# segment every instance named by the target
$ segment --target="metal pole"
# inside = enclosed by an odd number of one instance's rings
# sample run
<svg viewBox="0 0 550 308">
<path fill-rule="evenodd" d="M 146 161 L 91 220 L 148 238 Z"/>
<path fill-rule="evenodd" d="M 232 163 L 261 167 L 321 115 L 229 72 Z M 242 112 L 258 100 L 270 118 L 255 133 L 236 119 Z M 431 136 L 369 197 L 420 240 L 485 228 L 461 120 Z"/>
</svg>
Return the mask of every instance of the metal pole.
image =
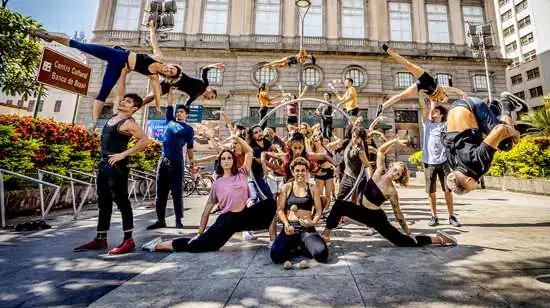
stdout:
<svg viewBox="0 0 550 308">
<path fill-rule="evenodd" d="M 78 111 L 80 96 L 81 95 L 77 95 L 76 100 L 74 111 L 73 113 L 72 124 L 75 124 L 76 123 L 76 119 Z"/>
<path fill-rule="evenodd" d="M 478 26 L 476 30 L 477 30 L 480 39 L 482 44 L 482 50 L 483 54 L 484 62 L 486 76 L 488 95 L 489 101 L 492 101 L 492 95 L 490 79 L 488 67 L 486 51 L 485 40 L 482 29 L 482 26 Z"/>
<path fill-rule="evenodd" d="M 2 228 L 6 227 L 5 214 L 4 193 L 4 179 L 3 174 L 0 170 L 0 212 Z"/>
<path fill-rule="evenodd" d="M 44 86 L 41 84 L 38 90 L 38 93 L 36 98 L 36 102 L 35 109 L 33 114 L 33 118 L 37 118 L 38 116 L 39 108 L 40 104 L 40 100 L 42 96 L 42 94 L 44 90 Z"/>
</svg>

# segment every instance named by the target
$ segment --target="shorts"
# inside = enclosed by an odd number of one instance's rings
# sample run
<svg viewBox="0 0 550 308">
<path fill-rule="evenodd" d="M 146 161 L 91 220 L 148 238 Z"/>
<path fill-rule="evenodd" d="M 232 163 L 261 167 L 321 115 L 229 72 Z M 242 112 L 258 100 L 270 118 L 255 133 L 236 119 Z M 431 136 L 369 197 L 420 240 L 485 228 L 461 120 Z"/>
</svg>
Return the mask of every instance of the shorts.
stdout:
<svg viewBox="0 0 550 308">
<path fill-rule="evenodd" d="M 318 180 L 329 180 L 334 178 L 334 172 L 333 168 L 322 168 L 318 171 L 325 173 L 326 174 L 320 175 L 315 175 L 314 178 Z"/>
<path fill-rule="evenodd" d="M 416 83 L 418 91 L 419 90 L 424 90 L 427 95 L 432 95 L 435 91 L 437 88 L 437 84 L 433 77 L 427 73 L 425 71 L 418 79 Z"/>
<path fill-rule="evenodd" d="M 268 174 L 267 179 L 267 183 L 272 193 L 275 194 L 279 193 L 282 191 L 282 187 L 284 183 L 284 176 L 276 175 L 272 174 Z"/>
<path fill-rule="evenodd" d="M 347 114 L 350 116 L 358 116 L 359 112 L 359 108 L 357 107 L 354 108 L 350 110 L 347 110 Z"/>
<path fill-rule="evenodd" d="M 298 62 L 298 61 L 296 57 L 297 56 L 292 56 L 288 58 L 288 66 L 295 64 L 299 63 Z"/>
<path fill-rule="evenodd" d="M 292 124 L 293 125 L 298 123 L 298 117 L 296 116 L 287 116 L 287 125 L 290 124 Z"/>
<path fill-rule="evenodd" d="M 440 164 L 424 164 L 425 168 L 426 193 L 430 194 L 436 192 L 436 183 L 438 177 L 441 187 L 444 192 L 450 192 L 450 189 L 447 187 L 445 178 L 451 171 L 449 164 L 447 162 Z"/>
</svg>

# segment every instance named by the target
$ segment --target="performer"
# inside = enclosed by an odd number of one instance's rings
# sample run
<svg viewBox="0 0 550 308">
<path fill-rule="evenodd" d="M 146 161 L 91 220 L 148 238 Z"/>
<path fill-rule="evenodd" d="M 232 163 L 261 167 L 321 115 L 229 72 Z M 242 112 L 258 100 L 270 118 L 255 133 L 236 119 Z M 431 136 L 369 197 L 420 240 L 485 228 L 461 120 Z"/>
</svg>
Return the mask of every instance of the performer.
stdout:
<svg viewBox="0 0 550 308">
<path fill-rule="evenodd" d="M 290 167 L 293 174 L 294 180 L 284 185 L 282 192 L 277 201 L 278 207 L 278 215 L 284 226 L 280 233 L 275 240 L 271 249 L 271 258 L 274 263 L 283 264 L 285 269 L 289 269 L 293 266 L 290 261 L 291 251 L 299 247 L 305 247 L 309 255 L 319 262 L 326 262 L 328 257 L 328 249 L 325 243 L 314 227 L 319 221 L 321 217 L 322 211 L 321 197 L 315 186 L 308 183 L 309 166 L 309 162 L 301 156 L 292 161 Z M 306 268 L 309 266 L 306 260 L 299 264 L 299 268 Z"/>
<path fill-rule="evenodd" d="M 293 56 L 289 56 L 263 65 L 265 67 L 278 68 L 290 67 L 291 65 L 302 64 L 315 64 L 317 59 L 302 48 L 299 53 Z"/>
<path fill-rule="evenodd" d="M 174 114 L 172 88 L 171 88 L 168 95 L 168 105 L 166 111 L 166 120 L 167 124 L 164 133 L 162 153 L 158 163 L 157 172 L 157 184 L 156 205 L 157 221 L 146 229 L 166 228 L 165 218 L 168 199 L 168 195 L 171 191 L 174 208 L 176 221 L 176 228 L 180 229 L 184 226 L 181 221 L 183 217 L 183 200 L 182 187 L 185 163 L 183 147 L 187 145 L 187 155 L 192 168 L 194 164 L 193 142 L 194 132 L 192 127 L 185 123 L 190 109 L 184 105 L 177 105 L 175 111 L 175 118 Z"/>
<path fill-rule="evenodd" d="M 386 171 L 385 164 L 385 153 L 395 144 L 399 143 L 406 146 L 406 142 L 395 139 L 384 143 L 378 150 L 377 164 L 378 168 L 360 191 L 360 197 L 359 204 L 342 200 L 336 200 L 329 215 L 323 237 L 328 244 L 330 244 L 330 236 L 333 229 L 337 227 L 342 217 L 347 217 L 373 228 L 385 238 L 397 246 L 404 247 L 417 247 L 431 244 L 450 245 L 456 245 L 457 242 L 455 238 L 442 231 L 438 231 L 436 236 L 425 236 L 421 235 L 413 237 L 409 236 L 410 231 L 399 206 L 399 197 L 393 183 L 396 182 L 402 185 L 406 185 L 408 181 L 408 171 L 405 163 L 401 162 L 394 163 L 390 169 Z M 381 206 L 388 198 L 390 200 L 396 219 L 401 226 L 406 235 L 397 230 L 389 221 Z"/>
<path fill-rule="evenodd" d="M 112 202 L 115 201 L 122 216 L 124 239 L 122 244 L 110 250 L 109 254 L 113 255 L 126 253 L 131 251 L 136 247 L 132 237 L 133 223 L 133 216 L 131 204 L 128 195 L 128 180 L 129 170 L 127 157 L 144 150 L 151 142 L 139 124 L 136 123 L 132 116 L 142 105 L 142 98 L 135 94 L 125 94 L 125 85 L 122 81 L 119 85 L 118 96 L 114 99 L 115 108 L 119 110 L 104 126 L 101 137 L 101 160 L 98 166 L 99 172 L 97 178 L 97 189 L 99 213 L 97 227 L 97 236 L 92 241 L 74 248 L 74 251 L 99 250 L 107 248 L 107 234 L 110 224 L 112 212 Z M 128 148 L 129 141 L 132 136 L 138 139 L 134 147 Z M 121 80 L 125 80 L 128 70 L 123 70 Z"/>
<path fill-rule="evenodd" d="M 318 108 L 316 109 L 315 114 L 320 117 L 321 130 L 323 138 L 328 138 L 328 139 L 332 138 L 332 131 L 333 119 L 334 113 L 331 100 L 332 93 L 327 90 L 324 94 L 324 100 L 332 105 L 328 105 L 320 104 Z"/>
<path fill-rule="evenodd" d="M 107 62 L 101 88 L 95 100 L 93 109 L 92 122 L 87 125 L 87 130 L 92 131 L 95 129 L 96 123 L 102 111 L 105 102 L 111 91 L 119 79 L 124 68 L 140 73 L 150 78 L 157 110 L 160 111 L 161 89 L 159 82 L 159 75 L 162 75 L 166 80 L 177 79 L 182 71 L 180 66 L 173 64 L 169 64 L 163 63 L 163 55 L 158 45 L 155 23 L 152 20 L 149 25 L 151 43 L 153 50 L 153 55 L 135 53 L 118 47 L 112 48 L 106 46 L 100 45 L 81 43 L 80 42 L 51 34 L 42 29 L 35 29 L 31 30 L 31 35 L 41 38 L 48 42 L 55 41 L 63 45 L 77 49 Z"/>
<path fill-rule="evenodd" d="M 336 106 L 339 107 L 343 104 L 345 105 L 345 108 L 348 114 L 351 118 L 351 121 L 354 122 L 357 118 L 359 113 L 359 109 L 357 103 L 357 95 L 356 90 L 353 86 L 353 79 L 349 78 L 345 78 L 344 85 L 346 90 L 343 96 L 340 96 L 334 86 L 330 82 L 329 85 L 334 93 L 341 102 Z"/>
<path fill-rule="evenodd" d="M 259 113 L 260 119 L 260 121 L 264 119 L 264 118 L 268 112 L 268 108 L 271 106 L 278 104 L 272 100 L 276 99 L 281 95 L 272 96 L 274 97 L 269 97 L 269 89 L 266 83 L 262 83 L 259 88 L 257 97 L 260 105 Z M 265 121 L 261 126 L 262 130 L 264 130 L 267 126 L 267 121 Z"/>
</svg>

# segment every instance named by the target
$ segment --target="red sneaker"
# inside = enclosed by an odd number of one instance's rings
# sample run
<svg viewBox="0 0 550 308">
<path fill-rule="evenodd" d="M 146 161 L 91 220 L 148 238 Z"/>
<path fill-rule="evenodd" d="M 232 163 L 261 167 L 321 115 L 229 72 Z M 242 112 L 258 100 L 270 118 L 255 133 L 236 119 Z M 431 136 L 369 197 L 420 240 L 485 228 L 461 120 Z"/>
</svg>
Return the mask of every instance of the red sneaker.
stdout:
<svg viewBox="0 0 550 308">
<path fill-rule="evenodd" d="M 127 239 L 129 240 L 124 240 L 120 245 L 115 248 L 111 249 L 108 254 L 111 255 L 115 255 L 128 253 L 134 250 L 135 248 L 135 242 L 131 239 Z"/>
<path fill-rule="evenodd" d="M 106 249 L 107 247 L 107 239 L 103 239 L 93 238 L 95 239 L 91 241 L 74 248 L 73 251 L 77 252 L 84 251 L 95 250 L 99 250 Z"/>
</svg>

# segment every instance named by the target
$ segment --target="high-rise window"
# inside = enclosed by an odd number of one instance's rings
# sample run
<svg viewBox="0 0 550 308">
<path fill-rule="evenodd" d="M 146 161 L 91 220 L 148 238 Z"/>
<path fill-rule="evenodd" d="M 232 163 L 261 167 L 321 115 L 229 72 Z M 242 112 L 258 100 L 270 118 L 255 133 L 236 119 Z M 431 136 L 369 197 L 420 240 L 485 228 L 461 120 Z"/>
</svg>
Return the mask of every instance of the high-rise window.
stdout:
<svg viewBox="0 0 550 308">
<path fill-rule="evenodd" d="M 501 21 L 504 22 L 511 18 L 512 16 L 511 9 L 501 14 Z"/>
<path fill-rule="evenodd" d="M 518 28 L 521 29 L 531 24 L 531 21 L 530 16 L 527 16 L 518 21 Z"/>
<path fill-rule="evenodd" d="M 538 67 L 537 67 L 530 70 L 526 71 L 527 76 L 527 80 L 530 80 L 535 79 L 540 77 L 540 71 Z"/>
<path fill-rule="evenodd" d="M 512 52 L 516 50 L 517 50 L 517 43 L 518 42 L 514 41 L 506 45 L 505 46 L 505 51 L 508 53 Z"/>
<path fill-rule="evenodd" d="M 474 6 L 463 6 L 462 9 L 464 21 L 464 23 L 475 24 L 484 24 L 484 18 L 483 9 L 482 7 Z"/>
<path fill-rule="evenodd" d="M 450 41 L 447 9 L 447 5 L 431 4 L 427 4 L 427 13 L 428 27 L 429 41 L 435 43 L 449 43 Z"/>
<path fill-rule="evenodd" d="M 323 36 L 323 0 L 311 0 L 311 6 L 305 18 L 304 23 L 304 36 L 310 36 L 314 37 Z"/>
<path fill-rule="evenodd" d="M 280 25 L 280 16 L 281 0 L 256 0 L 255 15 L 255 34 L 273 35 L 277 35 L 281 32 L 279 31 Z"/>
<path fill-rule="evenodd" d="M 499 0 L 499 5 L 502 6 L 508 3 L 510 1 L 508 0 Z"/>
<path fill-rule="evenodd" d="M 526 0 L 524 0 L 515 5 L 516 13 L 518 13 L 524 10 L 528 7 L 528 1 Z"/>
<path fill-rule="evenodd" d="M 523 91 L 519 91 L 521 92 L 514 93 L 514 95 L 522 99 L 525 99 L 525 92 Z"/>
<path fill-rule="evenodd" d="M 177 0 L 177 11 L 174 17 L 174 31 L 177 32 L 184 32 L 186 12 L 186 6 L 187 0 Z"/>
<path fill-rule="evenodd" d="M 473 76 L 473 78 L 474 90 L 477 91 L 483 90 L 487 90 L 488 86 L 487 85 L 487 80 L 485 75 L 483 74 L 477 74 Z"/>
<path fill-rule="evenodd" d="M 411 11 L 411 3 L 390 2 L 389 5 L 390 32 L 390 37 L 392 41 L 412 41 L 412 34 Z"/>
<path fill-rule="evenodd" d="M 521 84 L 523 80 L 522 79 L 522 75 L 520 74 L 516 74 L 518 75 L 515 75 L 511 77 L 511 81 L 512 85 L 514 85 Z"/>
<path fill-rule="evenodd" d="M 542 85 L 537 87 L 529 89 L 531 99 L 532 98 L 538 97 L 543 95 Z"/>
<path fill-rule="evenodd" d="M 514 25 L 512 25 L 508 27 L 503 30 L 503 36 L 506 37 L 507 37 L 515 33 L 515 29 Z"/>
<path fill-rule="evenodd" d="M 365 20 L 364 0 L 342 0 L 342 6 L 341 29 L 341 36 L 348 38 L 365 38 L 365 31 L 364 23 L 365 25 Z"/>
<path fill-rule="evenodd" d="M 116 3 L 115 16 L 114 20 L 113 29 L 118 30 L 127 30 L 134 31 L 138 30 L 140 14 L 141 12 L 141 0 L 117 0 Z"/>
<path fill-rule="evenodd" d="M 528 52 L 524 54 L 523 53 L 524 60 L 525 62 L 529 62 L 535 60 L 536 58 L 536 50 L 532 50 Z"/>
<path fill-rule="evenodd" d="M 533 34 L 532 32 L 527 34 L 526 35 L 521 37 L 520 40 L 521 45 L 523 46 L 533 42 L 534 40 Z"/>
<path fill-rule="evenodd" d="M 60 100 L 56 100 L 55 103 L 54 108 L 54 112 L 56 112 L 56 113 L 61 111 L 62 101 Z"/>
<path fill-rule="evenodd" d="M 210 34 L 227 34 L 228 4 L 228 0 L 206 0 L 204 8 L 203 27 L 202 32 Z"/>
</svg>

